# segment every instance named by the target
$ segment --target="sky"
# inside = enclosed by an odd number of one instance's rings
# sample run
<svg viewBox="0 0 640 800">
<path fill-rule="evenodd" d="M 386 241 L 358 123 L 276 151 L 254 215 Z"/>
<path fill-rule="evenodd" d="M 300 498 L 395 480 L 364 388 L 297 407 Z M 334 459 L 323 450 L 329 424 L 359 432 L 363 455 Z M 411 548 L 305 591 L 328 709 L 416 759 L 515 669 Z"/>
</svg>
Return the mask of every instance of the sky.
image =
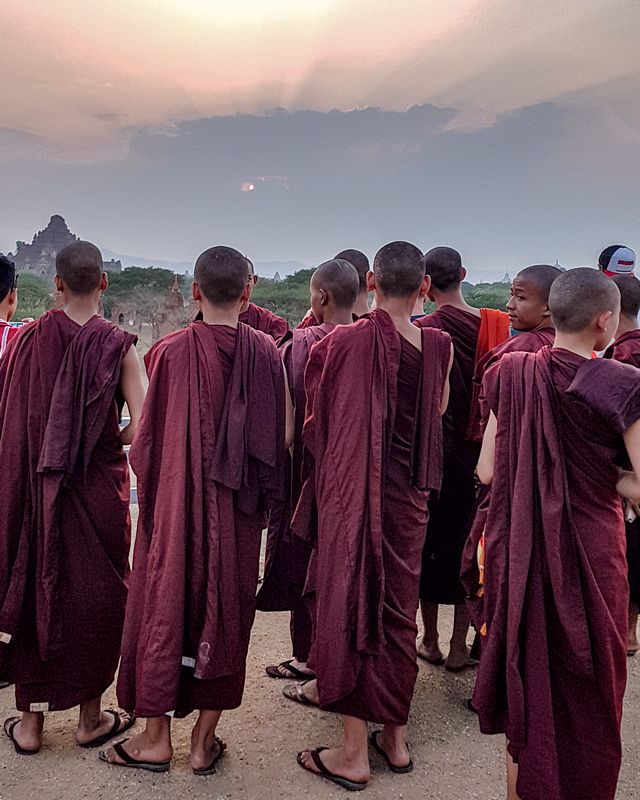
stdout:
<svg viewBox="0 0 640 800">
<path fill-rule="evenodd" d="M 312 266 L 349 246 L 371 254 L 393 238 L 411 240 L 424 250 L 440 244 L 459 248 L 473 279 L 496 277 L 530 263 L 593 264 L 603 246 L 620 242 L 640 250 L 640 16 L 636 0 L 400 0 L 233 0 L 107 0 L 4 0 L 0 24 L 0 252 L 12 250 L 17 239 L 29 240 L 55 212 L 64 216 L 73 232 L 119 254 L 189 263 L 207 246 L 228 243 L 259 261 L 296 261 Z"/>
</svg>

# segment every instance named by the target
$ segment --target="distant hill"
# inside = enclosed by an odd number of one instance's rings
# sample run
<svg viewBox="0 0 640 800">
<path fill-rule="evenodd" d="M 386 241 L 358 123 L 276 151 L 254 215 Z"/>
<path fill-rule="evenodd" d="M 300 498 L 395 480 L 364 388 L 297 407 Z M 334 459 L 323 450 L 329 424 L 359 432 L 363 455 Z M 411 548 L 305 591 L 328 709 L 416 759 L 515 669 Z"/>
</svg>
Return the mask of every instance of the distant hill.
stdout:
<svg viewBox="0 0 640 800">
<path fill-rule="evenodd" d="M 123 268 L 136 267 L 157 267 L 181 274 L 187 273 L 192 275 L 194 262 L 190 261 L 172 261 L 160 259 L 151 259 L 117 253 L 106 248 L 102 248 L 103 257 L 107 260 L 113 259 L 121 261 Z M 286 261 L 258 261 L 254 262 L 257 275 L 267 278 L 271 278 L 278 272 L 280 276 L 292 274 L 306 267 L 300 261 L 290 260 Z"/>
</svg>

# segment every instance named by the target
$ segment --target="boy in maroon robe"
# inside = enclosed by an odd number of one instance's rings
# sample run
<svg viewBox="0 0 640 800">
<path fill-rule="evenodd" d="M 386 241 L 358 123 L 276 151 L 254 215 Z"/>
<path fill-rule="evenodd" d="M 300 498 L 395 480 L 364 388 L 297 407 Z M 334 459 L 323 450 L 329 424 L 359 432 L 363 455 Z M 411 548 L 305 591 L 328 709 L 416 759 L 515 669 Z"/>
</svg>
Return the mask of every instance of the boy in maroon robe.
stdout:
<svg viewBox="0 0 640 800">
<path fill-rule="evenodd" d="M 261 307 L 251 302 L 251 295 L 255 286 L 258 281 L 258 277 L 255 273 L 253 263 L 248 259 L 246 259 L 249 267 L 251 281 L 248 296 L 243 302 L 239 316 L 239 321 L 267 334 L 277 342 L 289 332 L 289 326 L 286 320 L 278 316 L 269 310 Z"/>
<path fill-rule="evenodd" d="M 529 800 L 614 800 L 621 759 L 620 727 L 625 686 L 628 596 L 624 524 L 620 495 L 636 502 L 640 499 L 640 373 L 633 367 L 610 360 L 592 358 L 592 351 L 604 349 L 618 325 L 620 294 L 614 283 L 594 269 L 575 269 L 564 274 L 552 285 L 549 302 L 556 331 L 555 346 L 532 353 L 508 353 L 484 378 L 485 399 L 491 411 L 478 466 L 479 478 L 492 488 L 485 529 L 483 650 L 473 699 L 483 733 L 506 733 L 508 744 L 508 797 Z M 622 474 L 613 461 L 625 445 L 633 471 Z"/>
<path fill-rule="evenodd" d="M 513 335 L 492 349 L 479 359 L 474 371 L 472 404 L 469 428 L 469 439 L 482 442 L 483 424 L 480 399 L 482 382 L 485 372 L 507 352 L 535 352 L 544 346 L 553 344 L 555 333 L 549 310 L 548 299 L 551 286 L 562 271 L 556 267 L 549 265 L 534 265 L 525 268 L 518 273 L 512 281 L 511 294 L 506 306 Z"/>
<path fill-rule="evenodd" d="M 295 431 L 293 445 L 283 473 L 283 504 L 270 513 L 264 581 L 257 599 L 257 609 L 264 611 L 291 610 L 291 637 L 293 649 L 293 658 L 266 669 L 267 674 L 272 678 L 302 679 L 315 677 L 315 673 L 307 668 L 312 632 L 311 618 L 302 597 L 311 550 L 308 544 L 291 532 L 291 519 L 299 498 L 302 484 L 303 447 L 302 438 L 306 399 L 304 387 L 304 374 L 311 348 L 339 325 L 352 324 L 352 310 L 358 294 L 359 282 L 355 268 L 347 261 L 335 259 L 319 266 L 313 273 L 310 283 L 310 305 L 318 325 L 293 331 L 292 338 L 283 345 L 281 351 L 289 382 L 289 390 L 294 404 Z"/>
<path fill-rule="evenodd" d="M 297 756 L 301 767 L 349 789 L 363 789 L 369 778 L 367 720 L 385 726 L 372 734 L 371 744 L 394 772 L 409 772 L 413 766 L 407 749 L 406 726 L 417 673 L 415 641 L 420 563 L 426 528 L 429 491 L 439 489 L 442 473 L 442 415 L 448 399 L 448 375 L 453 356 L 451 340 L 446 333 L 431 328 L 417 329 L 409 320 L 417 295 L 428 291 L 429 279 L 425 276 L 422 253 L 406 241 L 384 246 L 376 256 L 368 287 L 377 295 L 377 309 L 350 326 L 340 327 L 312 348 L 305 376 L 307 404 L 303 441 L 314 461 L 315 498 L 317 502 L 317 537 L 305 588 L 313 599 L 314 638 L 309 663 L 316 670 L 319 707 L 343 715 L 344 737 L 339 748 L 306 750 Z M 293 529 L 308 536 L 308 527 Z"/>
<path fill-rule="evenodd" d="M 215 247 L 203 252 L 195 264 L 193 296 L 201 308 L 203 319 L 159 341 L 146 356 L 149 388 L 138 432 L 131 451 L 131 464 L 138 478 L 139 517 L 117 692 L 122 706 L 147 719 L 145 731 L 102 752 L 101 759 L 117 765 L 159 772 L 168 770 L 172 756 L 170 717 L 200 712 L 192 733 L 191 764 L 196 775 L 212 774 L 226 746 L 214 734 L 222 711 L 241 705 L 250 633 L 254 618 L 261 538 L 265 511 L 278 488 L 277 474 L 294 428 L 286 391 L 284 369 L 272 338 L 238 322 L 241 306 L 247 302 L 253 281 L 246 259 L 236 249 Z"/>
<path fill-rule="evenodd" d="M 337 260 L 346 261 L 352 265 L 358 274 L 359 282 L 358 296 L 354 305 L 352 313 L 354 320 L 369 312 L 367 277 L 370 270 L 369 260 L 365 254 L 360 251 L 353 249 L 346 249 L 335 256 L 333 260 Z M 319 324 L 311 308 L 306 316 L 298 326 L 298 328 L 304 328 Z"/>
<path fill-rule="evenodd" d="M 603 356 L 640 368 L 640 330 L 638 326 L 638 316 L 640 312 L 640 282 L 634 275 L 621 275 L 613 278 L 621 294 L 621 308 L 620 319 L 614 342 L 608 348 Z M 628 576 L 630 591 L 628 646 L 628 656 L 634 656 L 640 649 L 637 631 L 640 602 L 640 518 L 628 519 L 626 526 L 627 540 Z M 633 517 L 635 513 L 629 508 L 629 513 Z"/>
<path fill-rule="evenodd" d="M 457 672 L 478 663 L 469 657 L 467 638 L 470 622 L 464 588 L 459 579 L 463 549 L 471 528 L 476 506 L 475 470 L 480 450 L 480 443 L 468 439 L 473 374 L 476 364 L 491 348 L 509 337 L 509 320 L 506 313 L 490 309 L 479 309 L 469 306 L 462 295 L 461 285 L 467 274 L 457 250 L 446 247 L 436 247 L 425 254 L 425 271 L 432 281 L 428 297 L 436 304 L 436 311 L 415 323 L 420 327 L 434 327 L 446 331 L 452 338 L 455 354 L 451 375 L 450 403 L 443 418 L 444 440 L 444 464 L 442 488 L 438 496 L 430 502 L 428 527 L 422 561 L 420 592 L 424 634 L 418 644 L 418 656 L 435 665 L 446 665 L 447 670 Z M 455 606 L 454 627 L 446 663 L 439 646 L 438 623 L 438 604 L 451 604 Z"/>
<path fill-rule="evenodd" d="M 75 737 L 79 746 L 98 746 L 134 723 L 132 717 L 119 711 L 101 711 L 101 696 L 113 681 L 119 657 L 126 599 L 130 535 L 128 466 L 122 445 L 131 442 L 141 411 L 144 392 L 134 336 L 96 315 L 101 294 L 107 287 L 101 253 L 93 244 L 75 241 L 57 254 L 55 283 L 64 308 L 47 312 L 36 322 L 21 328 L 0 366 L 0 450 L 3 466 L 0 510 L 0 678 L 15 683 L 17 708 L 23 715 L 5 720 L 4 729 L 19 754 L 37 754 L 42 744 L 44 713 L 81 706 Z M 126 400 L 132 422 L 119 431 L 119 407 Z"/>
</svg>

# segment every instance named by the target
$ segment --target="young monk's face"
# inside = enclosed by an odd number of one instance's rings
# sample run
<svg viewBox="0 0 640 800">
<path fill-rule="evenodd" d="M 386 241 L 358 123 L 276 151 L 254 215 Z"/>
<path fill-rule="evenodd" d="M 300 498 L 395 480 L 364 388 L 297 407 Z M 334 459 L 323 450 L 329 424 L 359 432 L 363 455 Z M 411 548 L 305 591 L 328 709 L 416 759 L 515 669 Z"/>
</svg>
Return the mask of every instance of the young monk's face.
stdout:
<svg viewBox="0 0 640 800">
<path fill-rule="evenodd" d="M 520 280 L 517 275 L 512 284 L 510 297 L 507 306 L 511 327 L 518 331 L 529 331 L 549 322 L 550 318 L 547 300 L 543 300 L 540 296 L 538 288 L 532 283 L 525 280 Z"/>
</svg>

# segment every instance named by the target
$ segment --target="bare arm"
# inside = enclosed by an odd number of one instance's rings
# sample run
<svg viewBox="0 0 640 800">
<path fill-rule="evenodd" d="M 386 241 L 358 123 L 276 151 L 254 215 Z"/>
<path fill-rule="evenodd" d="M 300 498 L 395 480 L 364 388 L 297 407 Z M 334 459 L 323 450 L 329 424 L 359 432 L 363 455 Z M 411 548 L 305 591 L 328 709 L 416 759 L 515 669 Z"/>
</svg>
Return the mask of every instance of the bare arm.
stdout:
<svg viewBox="0 0 640 800">
<path fill-rule="evenodd" d="M 495 441 L 497 429 L 497 419 L 492 410 L 489 418 L 484 435 L 479 459 L 477 467 L 477 473 L 481 482 L 486 485 L 491 485 L 494 477 L 495 461 Z"/>
<path fill-rule="evenodd" d="M 444 415 L 448 407 L 450 396 L 450 375 L 454 359 L 454 346 L 451 344 L 450 356 L 445 383 L 443 391 L 442 400 L 440 410 L 441 415 Z"/>
<path fill-rule="evenodd" d="M 124 445 L 131 444 L 135 435 L 142 411 L 145 395 L 145 390 L 142 379 L 142 374 L 138 356 L 135 346 L 131 346 L 124 359 L 121 372 L 120 386 L 129 411 L 130 422 L 121 432 L 121 440 Z"/>
<path fill-rule="evenodd" d="M 294 411 L 289 389 L 286 368 L 283 363 L 284 378 L 285 382 L 285 446 L 288 450 L 292 445 L 294 440 L 295 428 Z"/>
<path fill-rule="evenodd" d="M 637 420 L 624 434 L 624 440 L 626 448 L 632 467 L 632 471 L 628 472 L 624 472 L 617 485 L 618 492 L 624 497 L 630 500 L 635 504 L 640 503 L 640 420 Z"/>
</svg>

